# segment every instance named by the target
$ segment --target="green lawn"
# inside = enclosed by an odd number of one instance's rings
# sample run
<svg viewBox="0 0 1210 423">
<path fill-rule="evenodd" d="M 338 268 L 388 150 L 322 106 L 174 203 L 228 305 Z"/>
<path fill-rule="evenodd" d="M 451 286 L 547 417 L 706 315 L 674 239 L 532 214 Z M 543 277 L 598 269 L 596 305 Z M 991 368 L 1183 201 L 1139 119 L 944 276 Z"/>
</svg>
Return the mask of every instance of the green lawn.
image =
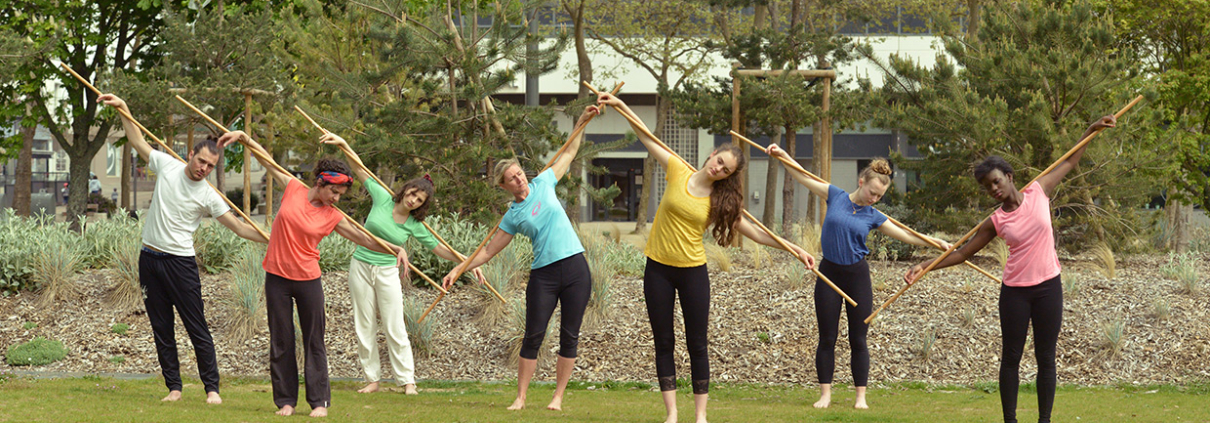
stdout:
<svg viewBox="0 0 1210 423">
<path fill-rule="evenodd" d="M 536 385 L 530 392 L 529 408 L 515 413 L 504 409 L 513 399 L 514 387 L 506 383 L 422 382 L 420 396 L 406 397 L 400 392 L 382 392 L 370 395 L 355 394 L 361 383 L 340 382 L 333 384 L 333 404 L 329 417 L 332 421 L 453 422 L 661 422 L 664 413 L 659 394 L 643 384 L 577 383 L 568 391 L 563 413 L 544 410 L 554 387 L 548 384 Z M 158 400 L 166 393 L 160 380 L 120 380 L 90 377 L 64 380 L 16 379 L 0 382 L 0 421 L 166 421 L 205 422 L 282 421 L 274 413 L 270 390 L 266 380 L 225 378 L 223 389 L 224 405 L 207 406 L 198 380 L 187 380 L 184 399 L 178 403 L 162 403 Z M 715 384 L 712 388 L 709 418 L 713 422 L 994 422 L 999 420 L 1000 401 L 993 384 L 980 384 L 981 390 L 968 387 L 931 387 L 913 383 L 871 390 L 869 401 L 871 410 L 859 411 L 850 408 L 854 396 L 850 387 L 839 387 L 831 409 L 821 411 L 810 408 L 819 393 L 813 388 Z M 1067 422 L 1210 422 L 1210 385 L 1187 387 L 1060 388 L 1053 420 Z M 1036 421 L 1036 398 L 1026 386 L 1020 396 L 1020 421 Z M 681 421 L 692 421 L 692 396 L 684 389 L 679 398 Z M 303 403 L 292 420 L 307 419 L 308 407 Z"/>
</svg>

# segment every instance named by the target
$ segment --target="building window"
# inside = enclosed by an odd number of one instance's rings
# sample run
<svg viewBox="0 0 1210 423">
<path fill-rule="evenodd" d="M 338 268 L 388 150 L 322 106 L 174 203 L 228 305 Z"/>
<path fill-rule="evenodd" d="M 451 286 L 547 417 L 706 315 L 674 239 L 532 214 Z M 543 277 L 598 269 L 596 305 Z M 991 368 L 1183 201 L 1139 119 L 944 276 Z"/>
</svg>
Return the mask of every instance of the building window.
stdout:
<svg viewBox="0 0 1210 423">
<path fill-rule="evenodd" d="M 663 140 L 671 149 L 687 161 L 695 168 L 698 166 L 698 130 L 680 125 L 680 116 L 671 106 L 666 119 Z M 666 186 L 666 171 L 661 167 L 657 166 L 656 171 L 652 178 L 656 185 L 655 199 L 661 198 Z"/>
</svg>

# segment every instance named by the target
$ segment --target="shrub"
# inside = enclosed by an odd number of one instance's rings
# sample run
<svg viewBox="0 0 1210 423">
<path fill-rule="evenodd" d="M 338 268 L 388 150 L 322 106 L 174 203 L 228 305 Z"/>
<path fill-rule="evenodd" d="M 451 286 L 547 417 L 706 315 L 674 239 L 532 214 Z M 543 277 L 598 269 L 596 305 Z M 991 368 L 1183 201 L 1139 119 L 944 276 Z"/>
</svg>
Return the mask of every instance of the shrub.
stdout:
<svg viewBox="0 0 1210 423">
<path fill-rule="evenodd" d="M 929 361 L 933 352 L 933 348 L 937 339 L 936 329 L 929 327 L 918 336 L 911 349 L 912 352 L 925 361 Z"/>
<path fill-rule="evenodd" d="M 318 246 L 319 256 L 319 265 L 322 272 L 347 271 L 357 245 L 334 232 L 321 240 Z M 415 278 L 425 284 L 420 278 Z"/>
<path fill-rule="evenodd" d="M 30 330 L 34 329 L 38 327 L 38 324 L 34 322 L 25 322 L 22 326 L 24 330 Z"/>
<path fill-rule="evenodd" d="M 61 342 L 51 340 L 41 337 L 37 337 L 28 342 L 11 346 L 7 351 L 6 357 L 6 361 L 9 365 L 16 366 L 37 366 L 49 364 L 62 359 L 66 357 L 67 351 Z"/>
<path fill-rule="evenodd" d="M 455 250 L 464 255 L 470 255 L 486 236 L 490 227 L 475 224 L 471 221 L 463 219 L 457 215 L 449 215 L 445 216 L 432 214 L 427 217 L 425 221 L 438 235 L 452 246 Z M 410 262 L 419 269 L 437 281 L 455 267 L 458 263 L 440 258 L 413 239 L 409 239 L 404 247 L 407 249 Z M 412 278 L 413 284 L 418 287 L 430 287 L 427 282 L 418 276 Z M 477 283 L 468 271 L 458 282 L 464 284 Z M 509 245 L 516 245 L 522 241 L 528 246 L 528 238 L 521 236 L 516 236 Z"/>
<path fill-rule="evenodd" d="M 111 326 L 110 331 L 115 334 L 121 335 L 125 335 L 129 329 L 129 325 L 124 323 L 117 323 Z"/>
<path fill-rule="evenodd" d="M 521 271 L 523 264 L 515 263 L 514 254 L 503 254 L 507 251 L 515 251 L 515 247 L 510 245 L 503 250 L 491 261 L 481 267 L 488 283 L 503 296 L 507 294 L 508 287 Z M 509 310 L 507 304 L 503 303 L 485 286 L 476 282 L 472 287 L 475 297 L 476 306 L 478 313 L 475 320 L 487 328 L 493 328 L 502 322 Z"/>
<path fill-rule="evenodd" d="M 587 309 L 586 320 L 592 326 L 608 318 L 613 301 L 612 282 L 617 273 L 618 264 L 610 253 L 611 249 L 616 242 L 600 234 L 591 233 L 583 234 L 579 236 L 585 248 L 585 258 L 592 274 L 592 285 L 591 294 Z"/>
<path fill-rule="evenodd" d="M 1197 293 L 1200 289 L 1200 273 L 1197 267 L 1198 263 L 1198 259 L 1193 253 L 1170 253 L 1168 262 L 1161 267 L 1161 271 L 1164 276 L 1178 282 L 1180 292 L 1186 294 L 1192 294 Z"/>
<path fill-rule="evenodd" d="M 118 217 L 109 220 L 120 220 L 126 223 L 117 223 L 113 225 L 127 228 L 113 232 L 124 235 L 114 237 L 107 242 L 108 264 L 115 271 L 117 278 L 116 282 L 106 294 L 105 301 L 109 307 L 121 312 L 138 309 L 142 305 L 143 292 L 139 279 L 139 258 L 141 253 L 142 243 L 140 234 L 128 228 L 139 228 L 136 220 L 126 217 Z"/>
<path fill-rule="evenodd" d="M 820 233 L 821 235 L 821 229 L 820 225 L 805 220 L 802 224 L 794 224 L 792 227 L 792 240 L 798 245 L 817 258 L 821 257 L 822 251 Z"/>
<path fill-rule="evenodd" d="M 220 224 L 213 222 L 207 222 L 202 224 L 193 236 L 196 256 L 200 270 L 210 274 L 217 274 L 229 270 L 233 264 L 236 254 L 231 254 L 240 249 L 249 242 L 244 240 Z M 323 262 L 323 256 L 321 251 L 321 265 Z"/>
<path fill-rule="evenodd" d="M 242 207 L 243 203 L 244 190 L 243 187 L 237 187 L 227 191 L 226 196 L 229 199 L 239 207 Z M 253 191 L 250 196 L 250 210 L 256 210 L 261 200 L 257 192 Z"/>
<path fill-rule="evenodd" d="M 36 288 L 32 277 L 34 273 L 34 262 L 42 244 L 40 238 L 45 237 L 44 230 L 47 226 L 54 227 L 53 218 L 49 216 L 30 218 L 16 216 L 14 209 L 8 208 L 0 211 L 0 245 L 4 245 L 0 250 L 0 289 L 5 295 L 23 290 L 31 290 Z"/>
<path fill-rule="evenodd" d="M 505 330 L 507 335 L 506 342 L 509 348 L 508 352 L 510 365 L 516 365 L 525 335 L 526 323 L 526 305 L 524 299 L 514 298 L 509 301 Z M 559 337 L 555 324 L 557 316 L 551 316 L 542 345 L 538 351 L 538 363 L 540 367 L 548 362 L 553 356 L 550 352 L 553 341 Z"/>
<path fill-rule="evenodd" d="M 84 245 L 80 241 L 80 236 L 68 230 L 51 229 L 44 232 L 46 236 L 40 239 L 39 253 L 35 258 L 33 267 L 35 272 L 32 278 L 37 286 L 39 293 L 38 307 L 45 310 L 55 303 L 76 295 L 80 290 L 79 286 L 72 280 L 75 275 L 84 269 L 85 265 L 84 261 L 85 251 Z"/>
<path fill-rule="evenodd" d="M 264 255 L 264 248 L 259 244 L 254 244 L 241 249 L 236 255 L 226 295 L 220 298 L 229 314 L 226 324 L 233 338 L 239 341 L 245 341 L 257 334 L 263 325 L 265 312 L 264 293 L 264 280 L 265 274 L 261 266 L 261 259 Z"/>
<path fill-rule="evenodd" d="M 1078 273 L 1073 273 L 1063 278 L 1064 292 L 1066 297 L 1073 298 L 1080 293 L 1080 281 L 1082 278 Z"/>
<path fill-rule="evenodd" d="M 986 250 L 995 258 L 1002 268 L 1006 266 L 1007 261 L 1009 254 L 1009 249 L 1005 241 L 1001 237 L 996 237 L 988 244 Z"/>
<path fill-rule="evenodd" d="M 810 272 L 805 266 L 798 263 L 793 263 L 789 265 L 781 266 L 781 277 L 790 289 L 804 289 L 813 286 L 810 277 Z"/>
<path fill-rule="evenodd" d="M 1095 259 L 1095 268 L 1103 274 L 1106 278 L 1111 280 L 1116 277 L 1116 264 L 1114 254 L 1108 243 L 1102 241 L 1095 244 L 1090 251 Z"/>
<path fill-rule="evenodd" d="M 139 220 L 130 217 L 125 213 L 113 213 L 109 219 L 90 221 L 83 221 L 81 234 L 86 245 L 85 264 L 90 268 L 110 268 L 115 266 L 114 246 L 119 242 L 130 241 L 141 243 L 141 224 Z"/>
<path fill-rule="evenodd" d="M 433 332 L 433 321 L 427 319 L 423 322 L 418 321 L 424 312 L 426 305 L 422 302 L 410 297 L 406 296 L 403 299 L 403 308 L 404 320 L 410 343 L 415 350 L 422 353 L 427 353 L 431 352 Z"/>
<path fill-rule="evenodd" d="M 706 256 L 709 263 L 712 263 L 714 268 L 722 272 L 730 272 L 732 265 L 732 254 L 733 250 L 719 246 L 714 242 L 704 242 Z"/>
<path fill-rule="evenodd" d="M 978 314 L 978 309 L 975 307 L 970 307 L 963 310 L 960 316 L 961 321 L 960 327 L 963 329 L 968 329 L 972 328 L 975 324 L 977 320 Z"/>
<path fill-rule="evenodd" d="M 1103 352 L 1110 357 L 1116 357 L 1120 355 L 1124 346 L 1125 341 L 1124 330 L 1124 322 L 1119 318 L 1103 322 L 1100 328 L 1101 338 L 1100 345 Z"/>
<path fill-rule="evenodd" d="M 1150 316 L 1159 321 L 1165 321 L 1171 316 L 1171 306 L 1166 300 L 1160 299 L 1153 300 Z"/>
</svg>

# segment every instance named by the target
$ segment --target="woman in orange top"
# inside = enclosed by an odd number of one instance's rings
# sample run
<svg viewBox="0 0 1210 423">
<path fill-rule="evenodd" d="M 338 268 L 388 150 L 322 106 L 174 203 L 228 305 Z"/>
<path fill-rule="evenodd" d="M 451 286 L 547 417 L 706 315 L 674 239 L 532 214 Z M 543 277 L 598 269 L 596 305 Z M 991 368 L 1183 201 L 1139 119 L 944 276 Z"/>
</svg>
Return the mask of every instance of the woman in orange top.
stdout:
<svg viewBox="0 0 1210 423">
<path fill-rule="evenodd" d="M 406 250 L 390 243 L 391 251 L 383 250 L 374 238 L 352 225 L 334 205 L 352 184 L 351 172 L 347 164 L 340 160 L 322 159 L 316 164 L 314 184 L 310 189 L 292 175 L 282 172 L 274 163 L 262 161 L 269 174 L 285 187 L 279 211 L 273 223 L 269 245 L 262 266 L 266 272 L 265 293 L 270 339 L 270 368 L 274 402 L 279 409 L 276 414 L 287 416 L 293 414 L 298 398 L 298 372 L 295 351 L 293 308 L 297 305 L 305 355 L 305 377 L 307 400 L 312 409 L 311 417 L 326 417 L 331 398 L 324 338 L 325 326 L 324 298 L 319 261 L 318 243 L 333 231 L 359 245 L 375 251 L 395 255 L 399 264 L 405 266 L 401 275 L 408 275 Z M 233 131 L 218 139 L 220 148 L 242 139 L 246 147 L 261 151 L 259 156 L 269 157 L 265 149 L 241 131 Z"/>
</svg>

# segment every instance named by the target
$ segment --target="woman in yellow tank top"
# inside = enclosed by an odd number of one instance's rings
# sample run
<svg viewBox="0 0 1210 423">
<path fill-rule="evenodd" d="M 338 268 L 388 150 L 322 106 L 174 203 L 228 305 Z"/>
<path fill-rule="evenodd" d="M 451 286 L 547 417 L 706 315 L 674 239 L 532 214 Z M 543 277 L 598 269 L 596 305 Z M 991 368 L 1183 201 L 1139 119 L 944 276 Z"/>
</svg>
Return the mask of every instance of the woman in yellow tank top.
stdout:
<svg viewBox="0 0 1210 423">
<path fill-rule="evenodd" d="M 709 384 L 709 368 L 707 332 L 709 311 L 710 286 L 702 237 L 709 226 L 719 245 L 731 245 L 737 232 L 763 245 L 780 248 L 777 240 L 742 218 L 743 194 L 739 178 L 735 177 L 745 166 L 742 151 L 731 143 L 717 148 L 709 156 L 701 169 L 695 171 L 690 165 L 660 146 L 657 141 L 646 136 L 642 122 L 619 98 L 603 92 L 598 99 L 598 104 L 614 106 L 616 110 L 632 117 L 639 139 L 652 156 L 666 171 L 667 187 L 659 204 L 645 251 L 648 258 L 644 276 L 644 296 L 655 342 L 657 375 L 667 414 L 666 423 L 673 423 L 677 420 L 676 397 L 676 371 L 674 361 L 674 303 L 679 294 L 690 360 L 696 422 L 705 423 Z M 815 259 L 799 246 L 782 240 L 801 257 L 808 268 L 814 268 Z"/>
</svg>

